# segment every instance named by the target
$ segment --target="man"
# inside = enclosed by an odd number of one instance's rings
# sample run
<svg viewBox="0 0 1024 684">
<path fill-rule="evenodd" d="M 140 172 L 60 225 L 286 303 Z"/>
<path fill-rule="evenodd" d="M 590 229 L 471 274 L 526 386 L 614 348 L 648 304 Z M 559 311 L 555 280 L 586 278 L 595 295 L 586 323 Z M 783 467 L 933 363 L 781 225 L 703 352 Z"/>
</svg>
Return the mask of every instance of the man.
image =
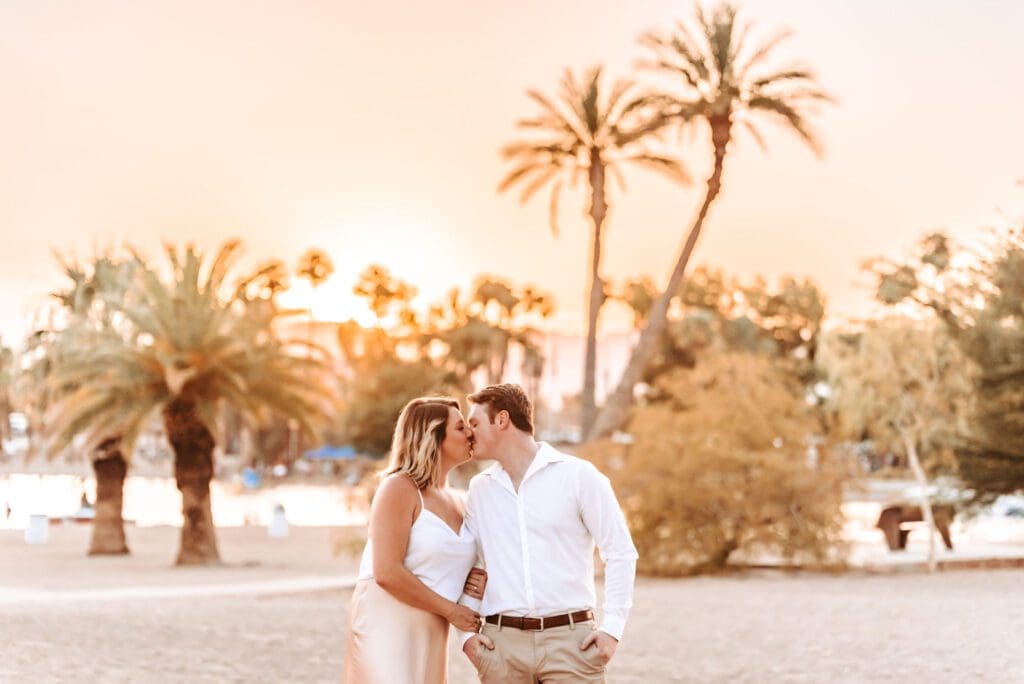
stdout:
<svg viewBox="0 0 1024 684">
<path fill-rule="evenodd" d="M 534 440 L 531 402 L 519 385 L 503 384 L 486 388 L 468 397 L 472 407 L 467 420 L 473 430 L 473 457 L 498 461 L 471 480 L 464 519 L 489 575 L 481 605 L 472 599 L 462 598 L 485 617 L 480 633 L 463 633 L 463 650 L 485 683 L 604 682 L 604 671 L 622 635 L 631 604 L 637 554 L 623 516 L 608 479 L 591 464 Z M 605 566 L 604 617 L 599 627 L 594 622 L 595 595 L 593 557 L 595 542 Z"/>
</svg>

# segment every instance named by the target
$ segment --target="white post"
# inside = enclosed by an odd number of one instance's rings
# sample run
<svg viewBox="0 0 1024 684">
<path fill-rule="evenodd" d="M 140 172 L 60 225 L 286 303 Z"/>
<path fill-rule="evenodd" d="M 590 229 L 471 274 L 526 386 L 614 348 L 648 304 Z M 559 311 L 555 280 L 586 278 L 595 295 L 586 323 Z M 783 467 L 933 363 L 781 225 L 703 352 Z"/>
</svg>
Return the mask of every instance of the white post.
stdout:
<svg viewBox="0 0 1024 684">
<path fill-rule="evenodd" d="M 28 526 L 25 531 L 24 537 L 26 544 L 45 544 L 48 540 L 48 534 L 49 520 L 48 516 L 39 514 L 29 514 Z"/>
<path fill-rule="evenodd" d="M 276 504 L 273 510 L 271 521 L 268 527 L 268 535 L 273 538 L 286 538 L 289 533 L 289 527 L 284 508 L 281 504 Z"/>
</svg>

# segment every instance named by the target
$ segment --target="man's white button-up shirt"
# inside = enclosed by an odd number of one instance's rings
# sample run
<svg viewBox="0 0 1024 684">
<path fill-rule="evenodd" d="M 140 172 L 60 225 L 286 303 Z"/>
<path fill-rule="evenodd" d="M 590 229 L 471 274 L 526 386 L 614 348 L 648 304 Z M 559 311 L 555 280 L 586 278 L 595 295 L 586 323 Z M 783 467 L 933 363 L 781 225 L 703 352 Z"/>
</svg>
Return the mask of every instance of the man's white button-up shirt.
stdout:
<svg viewBox="0 0 1024 684">
<path fill-rule="evenodd" d="M 538 617 L 596 608 L 593 559 L 595 542 L 605 566 L 605 590 L 602 622 L 599 629 L 620 640 L 631 605 L 637 553 L 609 480 L 589 462 L 560 452 L 543 442 L 516 491 L 507 472 L 497 463 L 474 477 L 470 484 L 463 521 L 475 539 L 488 579 L 479 612 L 484 616 L 498 614 Z M 472 604 L 476 602 L 464 597 L 463 602 Z M 463 642 L 473 634 L 465 633 Z"/>
</svg>

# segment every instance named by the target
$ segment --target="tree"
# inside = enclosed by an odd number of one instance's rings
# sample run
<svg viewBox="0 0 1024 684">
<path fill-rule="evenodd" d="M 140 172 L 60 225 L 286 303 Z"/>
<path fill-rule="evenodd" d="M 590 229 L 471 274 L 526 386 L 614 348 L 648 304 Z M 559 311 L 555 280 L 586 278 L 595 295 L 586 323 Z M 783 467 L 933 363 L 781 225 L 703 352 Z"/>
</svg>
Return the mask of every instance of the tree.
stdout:
<svg viewBox="0 0 1024 684">
<path fill-rule="evenodd" d="M 813 375 L 813 361 L 825 312 L 825 301 L 813 281 L 785 276 L 772 288 L 759 276 L 746 283 L 719 270 L 701 266 L 683 279 L 660 340 L 647 364 L 641 379 L 649 384 L 659 375 L 680 367 L 692 367 L 697 364 L 699 354 L 710 349 L 761 353 L 789 361 L 788 365 L 797 377 L 809 382 Z M 635 326 L 641 327 L 649 314 L 656 294 L 652 283 L 646 278 L 627 281 L 616 296 L 633 310 Z"/>
<path fill-rule="evenodd" d="M 808 460 L 808 451 L 818 422 L 803 398 L 803 386 L 769 356 L 747 352 L 712 352 L 693 369 L 676 368 L 656 379 L 655 400 L 643 403 L 632 413 L 625 440 L 597 440 L 587 445 L 583 454 L 601 464 L 614 482 L 640 556 L 638 570 L 651 575 L 681 575 L 721 571 L 736 554 L 745 554 L 748 560 L 766 552 L 799 563 L 834 565 L 840 558 L 843 518 L 841 507 L 845 470 L 833 459 Z"/>
<path fill-rule="evenodd" d="M 210 499 L 218 408 L 224 403 L 232 405 L 253 424 L 263 422 L 270 413 L 297 420 L 305 432 L 315 435 L 332 412 L 334 397 L 328 379 L 329 368 L 320 354 L 299 354 L 305 343 L 279 341 L 272 328 L 277 313 L 271 302 L 249 300 L 226 285 L 240 243 L 229 242 L 209 261 L 191 246 L 181 251 L 168 246 L 168 278 L 136 254 L 132 260 L 136 274 L 129 295 L 119 301 L 108 299 L 107 303 L 139 332 L 130 340 L 109 327 L 84 332 L 60 368 L 60 383 L 78 388 L 55 402 L 50 423 L 57 426 L 55 442 L 65 445 L 81 434 L 87 444 L 98 445 L 114 430 L 120 432 L 126 452 L 143 425 L 153 416 L 161 415 L 174 455 L 174 473 L 182 498 L 184 520 L 177 565 L 219 563 Z"/>
<path fill-rule="evenodd" d="M 430 306 L 425 321 L 416 334 L 421 351 L 437 361 L 449 371 L 452 384 L 466 390 L 472 387 L 474 373 L 485 370 L 489 384 L 500 382 L 504 376 L 511 347 L 516 344 L 524 353 L 524 363 L 529 356 L 528 373 L 538 374 L 542 364 L 536 344 L 535 324 L 551 315 L 554 305 L 551 296 L 530 285 L 520 288 L 493 276 L 483 276 L 477 279 L 469 295 L 465 297 L 458 288 L 452 288 L 444 301 Z"/>
<path fill-rule="evenodd" d="M 504 374 L 512 345 L 518 345 L 523 351 L 523 375 L 536 385 L 543 366 L 543 357 L 534 340 L 533 323 L 550 315 L 554 307 L 549 295 L 532 286 L 519 288 L 497 277 L 480 276 L 468 295 L 454 287 L 443 301 L 431 305 L 425 315 L 420 315 L 409 305 L 416 288 L 396 278 L 381 266 L 372 266 L 365 271 L 355 289 L 356 294 L 367 299 L 378 320 L 373 328 L 364 328 L 351 320 L 338 326 L 338 341 L 346 367 L 344 383 L 346 404 L 339 430 L 357 449 L 376 456 L 387 452 L 400 408 L 411 399 L 424 394 L 461 394 L 471 389 L 474 374 L 486 372 L 489 382 L 497 382 Z"/>
<path fill-rule="evenodd" d="M 488 367 L 488 384 L 499 384 L 504 377 L 511 346 L 516 343 L 530 359 L 528 363 L 529 372 L 537 373 L 538 351 L 533 341 L 536 332 L 531 324 L 535 321 L 549 317 L 553 311 L 551 296 L 529 285 L 519 292 L 510 284 L 497 278 L 487 276 L 479 278 L 473 295 L 473 316 L 486 324 L 489 328 L 493 352 Z"/>
<path fill-rule="evenodd" d="M 28 411 L 32 421 L 45 432 L 53 429 L 46 423 L 45 412 L 81 388 L 76 378 L 65 378 L 63 365 L 85 339 L 96 331 L 105 329 L 130 341 L 136 333 L 131 326 L 118 319 L 110 301 L 123 300 L 127 295 L 133 273 L 131 259 L 107 252 L 82 263 L 65 260 L 59 261 L 68 285 L 50 295 L 59 305 L 54 323 L 49 329 L 37 331 L 28 341 L 25 357 L 28 361 L 22 373 L 22 384 L 26 389 Z M 96 481 L 95 511 L 88 555 L 119 555 L 129 553 L 123 522 L 123 489 L 132 450 L 124 447 L 121 430 L 112 427 L 94 443 L 85 447 Z M 56 451 L 47 448 L 47 455 L 52 457 Z"/>
<path fill-rule="evenodd" d="M 998 233 L 994 243 L 984 250 L 968 250 L 953 243 L 940 232 L 924 236 L 915 256 L 901 263 L 877 259 L 865 265 L 878 277 L 877 297 L 884 303 L 933 311 L 967 358 L 979 369 L 974 379 L 974 401 L 971 416 L 956 449 L 959 475 L 978 503 L 986 503 L 1003 494 L 1016 492 L 1024 488 L 1024 228 Z"/>
<path fill-rule="evenodd" d="M 306 251 L 299 260 L 297 270 L 299 276 L 309 281 L 314 294 L 319 287 L 328 280 L 334 272 L 334 265 L 328 254 L 322 250 L 313 248 Z M 298 457 L 299 443 L 298 427 L 295 420 L 288 420 L 289 436 L 288 457 L 292 462 Z M 310 307 L 308 311 L 308 340 L 312 345 L 314 326 L 313 303 L 311 299 Z M 267 280 L 272 280 L 274 275 L 271 275 Z"/>
<path fill-rule="evenodd" d="M 831 390 L 825 409 L 831 416 L 836 434 L 855 440 L 867 437 L 906 456 L 921 491 L 921 507 L 930 531 L 928 562 L 930 570 L 936 570 L 935 547 L 936 530 L 928 488 L 928 475 L 951 474 L 955 472 L 954 454 L 959 437 L 967 428 L 973 395 L 971 366 L 947 332 L 934 321 L 919 322 L 908 319 L 892 319 L 870 323 L 863 331 L 834 331 L 827 335 L 819 353 L 819 361 Z"/>
<path fill-rule="evenodd" d="M 297 268 L 297 272 L 299 276 L 309 281 L 314 289 L 326 282 L 334 272 L 334 265 L 328 254 L 322 250 L 316 249 L 310 249 L 300 257 Z"/>
<path fill-rule="evenodd" d="M 608 91 L 602 86 L 602 67 L 592 67 L 578 79 L 568 69 L 561 80 L 558 98 L 552 99 L 535 90 L 528 91 L 528 95 L 542 110 L 537 117 L 518 121 L 518 127 L 535 134 L 529 139 L 515 142 L 502 149 L 502 156 L 515 165 L 499 184 L 500 193 L 516 185 L 523 186 L 521 201 L 525 202 L 544 186 L 551 185 L 550 218 L 552 232 L 558 235 L 556 220 L 561 190 L 567 181 L 574 187 L 582 176 L 588 177 L 590 202 L 588 212 L 592 227 L 587 334 L 583 395 L 582 430 L 588 433 L 595 413 L 596 341 L 599 314 L 606 297 L 601 271 L 603 229 L 610 207 L 606 177 L 608 173 L 615 175 L 624 189 L 620 166 L 631 163 L 653 169 L 682 184 L 690 181 L 679 160 L 650 150 L 649 144 L 664 123 L 662 119 L 644 116 L 648 101 L 629 80 L 617 80 Z"/>
<path fill-rule="evenodd" d="M 388 452 L 398 417 L 404 405 L 414 398 L 422 396 L 451 394 L 451 388 L 446 383 L 446 372 L 424 359 L 405 360 L 392 356 L 384 356 L 364 365 L 347 388 L 346 410 L 343 414 L 340 430 L 358 452 L 380 457 Z"/>
<path fill-rule="evenodd" d="M 671 33 L 650 32 L 640 39 L 652 55 L 641 64 L 644 68 L 672 80 L 676 89 L 663 91 L 653 101 L 662 119 L 682 125 L 704 123 L 709 131 L 713 154 L 713 167 L 707 181 L 705 195 L 663 291 L 654 301 L 646 318 L 646 324 L 619 383 L 605 403 L 590 434 L 594 436 L 606 435 L 624 423 L 631 402 L 634 388 L 655 351 L 667 322 L 670 302 L 677 292 L 711 206 L 721 191 L 725 158 L 737 126 L 743 126 L 763 149 L 763 138 L 753 122 L 758 117 L 772 118 L 794 133 L 814 151 L 820 154 L 820 145 L 807 120 L 813 104 L 830 100 L 817 84 L 811 69 L 797 66 L 773 68 L 767 58 L 789 34 L 783 33 L 759 45 L 749 44 L 751 24 L 738 24 L 736 8 L 723 2 L 708 15 L 698 4 L 695 8 L 696 33 L 685 22 L 679 22 Z"/>
<path fill-rule="evenodd" d="M 282 261 L 277 259 L 273 259 L 263 263 L 249 277 L 239 284 L 239 296 L 249 301 L 271 301 L 289 287 L 289 279 L 286 267 Z M 312 273 L 323 273 L 322 265 L 317 267 L 309 267 L 300 270 L 311 282 L 315 288 L 324 281 L 318 278 L 314 283 L 314 277 L 305 274 Z"/>
<path fill-rule="evenodd" d="M 15 378 L 15 356 L 13 350 L 0 343 L 0 443 L 7 444 L 11 438 L 10 416 L 13 410 L 12 399 L 12 389 Z"/>
<path fill-rule="evenodd" d="M 417 293 L 416 288 L 404 281 L 392 276 L 389 270 L 379 265 L 371 265 L 364 270 L 353 289 L 354 294 L 367 299 L 368 304 L 378 321 L 378 325 L 383 325 L 383 321 L 389 314 L 394 314 L 407 308 Z"/>
<path fill-rule="evenodd" d="M 397 419 L 403 406 L 417 396 L 447 394 L 453 393 L 452 375 L 424 353 L 401 354 L 400 349 L 410 336 L 415 337 L 422 333 L 415 326 L 416 320 L 399 321 L 394 331 L 382 327 L 383 320 L 392 303 L 379 298 L 377 309 L 380 313 L 377 326 L 366 329 L 351 320 L 338 326 L 338 341 L 346 368 L 343 384 L 345 403 L 337 431 L 360 452 L 380 457 L 389 450 Z M 372 296 L 376 289 L 366 288 L 363 296 Z M 412 348 L 419 350 L 418 341 Z"/>
</svg>

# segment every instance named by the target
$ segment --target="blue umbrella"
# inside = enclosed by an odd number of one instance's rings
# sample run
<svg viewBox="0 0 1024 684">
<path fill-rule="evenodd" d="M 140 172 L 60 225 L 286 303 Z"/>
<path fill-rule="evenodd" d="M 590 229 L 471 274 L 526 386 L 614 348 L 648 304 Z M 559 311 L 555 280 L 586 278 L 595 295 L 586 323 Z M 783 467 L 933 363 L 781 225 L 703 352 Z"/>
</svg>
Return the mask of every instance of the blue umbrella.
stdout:
<svg viewBox="0 0 1024 684">
<path fill-rule="evenodd" d="M 306 459 L 313 460 L 342 460 L 351 459 L 356 456 L 356 450 L 350 445 L 338 447 L 336 446 L 324 445 L 319 448 L 307 451 L 303 454 Z"/>
</svg>

